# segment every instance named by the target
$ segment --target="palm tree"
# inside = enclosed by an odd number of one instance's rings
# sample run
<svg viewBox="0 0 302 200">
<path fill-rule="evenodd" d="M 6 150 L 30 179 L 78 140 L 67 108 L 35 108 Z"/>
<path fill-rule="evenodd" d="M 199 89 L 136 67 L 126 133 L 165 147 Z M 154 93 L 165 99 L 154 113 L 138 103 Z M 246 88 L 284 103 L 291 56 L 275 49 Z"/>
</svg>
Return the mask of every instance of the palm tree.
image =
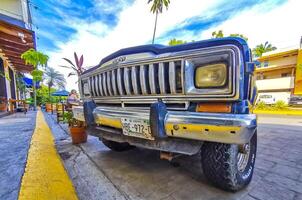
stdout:
<svg viewBox="0 0 302 200">
<path fill-rule="evenodd" d="M 253 53 L 255 56 L 256 57 L 261 57 L 263 53 L 265 53 L 271 51 L 278 49 L 277 48 L 271 44 L 268 41 L 263 44 L 258 45 L 253 49 Z"/>
<path fill-rule="evenodd" d="M 45 73 L 45 79 L 48 86 L 48 90 L 49 102 L 50 100 L 50 91 L 53 86 L 55 86 L 61 88 L 65 88 L 66 81 L 63 74 L 62 74 L 54 69 L 55 68 L 47 67 Z"/>
<path fill-rule="evenodd" d="M 152 2 L 153 2 L 153 3 L 150 10 L 154 15 L 154 13 L 156 14 L 155 21 L 153 36 L 152 40 L 152 44 L 154 44 L 156 30 L 157 24 L 158 13 L 162 13 L 163 7 L 164 6 L 167 10 L 170 3 L 170 0 L 148 0 L 148 4 Z"/>
<path fill-rule="evenodd" d="M 216 31 L 212 32 L 212 38 L 223 38 L 224 36 L 223 31 L 221 30 L 217 31 L 216 33 Z"/>
</svg>

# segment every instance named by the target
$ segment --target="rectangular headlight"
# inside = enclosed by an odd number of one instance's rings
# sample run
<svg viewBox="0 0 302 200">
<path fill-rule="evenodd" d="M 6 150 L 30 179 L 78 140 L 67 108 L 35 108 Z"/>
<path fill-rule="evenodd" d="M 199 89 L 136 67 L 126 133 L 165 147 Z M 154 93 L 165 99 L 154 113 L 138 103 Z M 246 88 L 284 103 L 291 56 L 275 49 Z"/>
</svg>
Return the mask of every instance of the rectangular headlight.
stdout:
<svg viewBox="0 0 302 200">
<path fill-rule="evenodd" d="M 218 64 L 213 64 L 197 67 L 195 73 L 195 86 L 198 88 L 206 88 L 217 87 L 221 87 L 225 85 L 227 81 L 227 65 L 224 63 L 216 63 Z"/>
</svg>

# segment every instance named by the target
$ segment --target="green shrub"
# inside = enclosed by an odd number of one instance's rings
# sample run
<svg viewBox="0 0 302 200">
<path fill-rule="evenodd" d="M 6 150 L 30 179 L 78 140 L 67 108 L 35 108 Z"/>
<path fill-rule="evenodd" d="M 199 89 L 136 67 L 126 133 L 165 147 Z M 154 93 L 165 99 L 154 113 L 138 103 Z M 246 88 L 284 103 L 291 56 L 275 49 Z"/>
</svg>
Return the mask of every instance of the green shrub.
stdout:
<svg viewBox="0 0 302 200">
<path fill-rule="evenodd" d="M 256 106 L 256 109 L 261 110 L 267 110 L 268 108 L 268 107 L 263 101 L 259 101 Z"/>
<path fill-rule="evenodd" d="M 285 110 L 286 109 L 288 105 L 283 101 L 282 100 L 278 100 L 274 105 L 274 108 L 277 110 Z"/>
</svg>

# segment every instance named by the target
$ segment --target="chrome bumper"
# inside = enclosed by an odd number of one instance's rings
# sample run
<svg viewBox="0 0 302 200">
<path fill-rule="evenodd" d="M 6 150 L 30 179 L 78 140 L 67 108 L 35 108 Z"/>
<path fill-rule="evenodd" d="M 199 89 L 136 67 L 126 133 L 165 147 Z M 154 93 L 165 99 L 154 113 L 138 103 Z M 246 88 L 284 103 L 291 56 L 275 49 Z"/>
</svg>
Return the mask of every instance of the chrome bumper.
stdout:
<svg viewBox="0 0 302 200">
<path fill-rule="evenodd" d="M 205 113 L 182 111 L 168 111 L 164 120 L 165 132 L 167 136 L 172 137 L 215 142 L 235 144 L 242 144 L 247 143 L 255 132 L 257 127 L 257 122 L 256 115 L 252 114 L 227 114 Z M 149 110 L 131 109 L 128 108 L 96 107 L 93 112 L 96 124 L 122 129 L 121 118 L 149 119 Z M 74 108 L 73 111 L 76 119 L 81 120 L 84 118 L 83 109 L 78 108 Z"/>
<path fill-rule="evenodd" d="M 164 123 L 166 134 L 170 137 L 176 137 L 197 140 L 239 144 L 247 143 L 255 132 L 257 125 L 256 115 L 252 114 L 224 114 L 202 113 L 183 111 L 168 111 Z M 124 118 L 149 119 L 149 110 L 143 110 L 119 108 L 97 107 L 94 111 L 95 122 L 98 124 L 116 128 L 122 128 L 121 120 L 122 116 Z"/>
</svg>

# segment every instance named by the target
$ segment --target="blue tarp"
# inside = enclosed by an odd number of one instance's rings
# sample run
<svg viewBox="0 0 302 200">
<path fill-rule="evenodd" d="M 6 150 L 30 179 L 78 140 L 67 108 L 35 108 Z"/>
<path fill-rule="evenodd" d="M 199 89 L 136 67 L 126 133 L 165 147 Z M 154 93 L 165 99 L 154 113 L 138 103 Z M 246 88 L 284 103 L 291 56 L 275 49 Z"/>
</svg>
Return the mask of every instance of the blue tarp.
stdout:
<svg viewBox="0 0 302 200">
<path fill-rule="evenodd" d="M 52 93 L 51 95 L 54 96 L 68 96 L 69 94 L 69 92 L 65 90 L 60 90 L 62 91 L 57 91 Z"/>
<path fill-rule="evenodd" d="M 33 82 L 31 78 L 23 77 L 23 82 L 24 80 L 25 85 L 27 88 L 31 88 L 33 84 Z M 36 82 L 36 88 L 39 88 L 40 86 L 40 82 L 38 82 L 40 81 Z"/>
</svg>

